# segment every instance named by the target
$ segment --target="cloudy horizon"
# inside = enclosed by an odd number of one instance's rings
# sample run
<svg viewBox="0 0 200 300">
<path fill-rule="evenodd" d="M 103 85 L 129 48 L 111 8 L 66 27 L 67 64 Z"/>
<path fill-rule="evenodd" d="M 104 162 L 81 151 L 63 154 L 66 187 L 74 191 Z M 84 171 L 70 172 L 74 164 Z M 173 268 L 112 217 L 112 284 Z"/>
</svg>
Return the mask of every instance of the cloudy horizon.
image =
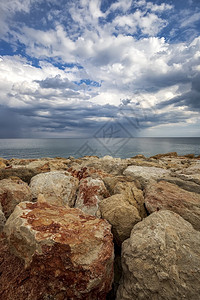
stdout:
<svg viewBox="0 0 200 300">
<path fill-rule="evenodd" d="M 39 0 L 8 0 L 0 2 L 0 138 L 41 138 L 94 137 L 102 127 L 119 124 L 123 130 L 118 134 L 126 137 L 126 130 L 131 136 L 146 137 L 200 137 L 200 2 L 196 0 L 173 1 L 151 0 L 77 0 L 73 1 Z"/>
</svg>

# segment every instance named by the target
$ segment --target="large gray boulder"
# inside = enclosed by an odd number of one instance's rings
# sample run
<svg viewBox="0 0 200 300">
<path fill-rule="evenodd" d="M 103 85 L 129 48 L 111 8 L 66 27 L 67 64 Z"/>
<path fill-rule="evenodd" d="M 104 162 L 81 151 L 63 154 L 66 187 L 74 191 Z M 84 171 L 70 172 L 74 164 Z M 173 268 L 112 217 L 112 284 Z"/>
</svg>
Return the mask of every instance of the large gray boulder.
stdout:
<svg viewBox="0 0 200 300">
<path fill-rule="evenodd" d="M 140 181 L 143 186 L 144 186 L 153 180 L 157 180 L 166 176 L 170 174 L 170 171 L 163 168 L 153 167 L 141 166 L 131 165 L 125 170 L 123 174 L 128 177 L 134 180 L 137 179 Z"/>
<path fill-rule="evenodd" d="M 69 205 L 71 208 L 74 204 L 76 193 L 78 187 L 79 181 L 66 171 L 53 171 L 51 172 L 38 174 L 31 179 L 30 186 L 32 193 L 34 199 L 37 199 L 39 194 L 43 194 L 46 199 L 50 204 L 59 205 Z"/>
<path fill-rule="evenodd" d="M 168 300 L 181 299 L 200 300 L 200 233 L 193 228 L 191 224 L 174 212 L 163 210 L 152 214 L 134 226 L 130 238 L 125 241 L 122 246 L 122 262 L 123 274 L 117 294 L 117 300 L 149 299 L 154 300 Z"/>
</svg>

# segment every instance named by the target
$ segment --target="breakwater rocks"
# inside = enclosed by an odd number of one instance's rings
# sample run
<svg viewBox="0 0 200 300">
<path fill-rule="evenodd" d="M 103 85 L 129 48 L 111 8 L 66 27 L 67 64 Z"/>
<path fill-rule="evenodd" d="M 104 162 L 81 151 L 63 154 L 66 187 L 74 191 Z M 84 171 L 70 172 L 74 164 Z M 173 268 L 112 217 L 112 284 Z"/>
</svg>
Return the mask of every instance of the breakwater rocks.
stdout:
<svg viewBox="0 0 200 300">
<path fill-rule="evenodd" d="M 110 156 L 103 157 L 87 156 L 77 159 L 72 157 L 66 158 L 18 159 L 0 159 L 0 299 L 11 300 L 15 299 L 22 300 L 126 300 L 141 299 L 164 300 L 181 299 L 200 300 L 200 158 L 193 155 L 179 156 L 174 152 L 166 154 L 161 154 L 148 158 L 140 155 L 127 159 L 114 158 Z"/>
</svg>

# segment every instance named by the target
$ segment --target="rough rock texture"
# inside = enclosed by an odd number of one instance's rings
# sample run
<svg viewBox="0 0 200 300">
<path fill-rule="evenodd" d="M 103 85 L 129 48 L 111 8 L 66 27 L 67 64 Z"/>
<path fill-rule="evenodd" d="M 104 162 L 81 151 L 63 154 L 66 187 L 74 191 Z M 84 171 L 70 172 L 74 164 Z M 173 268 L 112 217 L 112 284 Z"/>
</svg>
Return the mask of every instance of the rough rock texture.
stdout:
<svg viewBox="0 0 200 300">
<path fill-rule="evenodd" d="M 195 183 L 195 182 L 185 179 L 187 178 L 182 179 L 176 176 L 172 177 L 173 176 L 167 176 L 166 178 L 162 179 L 162 180 L 175 184 L 181 188 L 186 190 L 192 192 L 200 194 L 200 185 Z"/>
<path fill-rule="evenodd" d="M 114 158 L 108 155 L 101 158 L 99 159 L 95 157 L 88 159 L 84 161 L 83 166 L 88 167 L 92 167 L 96 169 L 102 170 L 102 171 L 116 175 L 121 175 L 128 165 L 128 161 L 127 160 L 123 160 L 120 158 Z"/>
<path fill-rule="evenodd" d="M 6 166 L 6 164 L 0 160 L 0 169 L 4 169 Z"/>
<path fill-rule="evenodd" d="M 6 218 L 8 218 L 13 211 L 16 205 L 21 202 L 24 201 L 32 201 L 32 196 L 31 191 L 28 185 L 20 179 L 16 177 L 12 177 L 12 178 L 0 180 L 0 202 L 2 206 L 2 209 Z"/>
<path fill-rule="evenodd" d="M 78 187 L 78 180 L 70 175 L 68 172 L 62 171 L 53 171 L 51 172 L 38 174 L 31 179 L 30 186 L 32 192 L 33 198 L 37 198 L 39 194 L 43 194 L 50 204 L 61 205 L 69 205 L 71 208 L 74 204 L 76 193 L 76 191 Z"/>
<path fill-rule="evenodd" d="M 124 242 L 122 248 L 122 262 L 123 274 L 117 296 L 117 300 L 149 299 L 154 300 L 164 300 L 181 299 L 200 300 L 200 233 L 194 229 L 190 224 L 178 215 L 172 212 L 163 210 L 163 211 L 156 212 L 149 216 L 141 222 L 135 225 L 131 233 L 131 237 Z"/>
<path fill-rule="evenodd" d="M 6 222 L 6 219 L 3 212 L 2 211 L 2 207 L 0 202 L 0 232 L 3 230 L 5 222 Z"/>
<path fill-rule="evenodd" d="M 28 299 L 68 299 L 102 300 L 106 298 L 106 294 L 110 290 L 113 276 L 113 250 L 112 235 L 110 230 L 110 226 L 107 221 L 83 214 L 80 210 L 66 207 L 51 205 L 47 203 L 37 203 L 23 202 L 18 205 L 13 213 L 7 221 L 4 230 L 13 253 L 25 262 L 26 269 L 28 273 L 26 280 L 30 282 L 37 274 L 39 286 L 41 285 L 40 279 L 45 287 L 45 291 L 48 297 L 46 298 L 43 291 L 43 295 L 33 295 Z M 3 287 L 3 299 L 13 299 L 10 291 Z M 15 291 L 15 299 L 27 299 L 21 295 L 21 285 Z M 10 267 L 10 272 L 12 272 L 12 264 Z"/>
<path fill-rule="evenodd" d="M 79 190 L 76 201 L 75 206 L 75 207 L 80 209 L 84 212 L 88 214 L 96 216 L 100 216 L 99 209 L 99 202 L 103 199 L 110 196 L 102 180 L 98 179 L 94 179 L 90 177 L 86 177 L 88 178 L 83 179 L 80 181 Z"/>
<path fill-rule="evenodd" d="M 160 181 L 160 182 L 147 186 L 145 194 L 145 204 L 147 209 L 149 213 L 151 213 L 157 210 L 164 209 L 172 210 L 182 216 L 186 220 L 190 222 L 196 230 L 200 230 L 200 195 L 195 193 L 189 192 L 180 188 L 173 184 L 164 181 Z"/>
<path fill-rule="evenodd" d="M 139 179 L 143 186 L 147 184 L 150 180 L 156 180 L 170 174 L 169 170 L 168 170 L 161 168 L 154 167 L 136 166 L 130 166 L 124 171 L 124 175 L 129 177 L 133 179 Z"/>
<path fill-rule="evenodd" d="M 142 190 L 138 189 L 135 182 L 119 182 L 115 185 L 114 190 L 114 194 L 123 194 L 125 195 L 128 202 L 132 205 L 136 207 L 138 211 L 141 218 L 143 218 L 147 216 L 146 210 L 144 206 L 144 198 Z"/>
<path fill-rule="evenodd" d="M 101 213 L 103 218 L 109 221 L 109 222 L 112 226 L 112 231 L 115 239 L 118 244 L 120 244 L 126 239 L 130 236 L 131 231 L 134 225 L 141 220 L 141 217 L 140 217 L 137 209 L 132 205 L 130 205 L 125 194 L 117 194 L 102 200 L 99 204 Z"/>
<path fill-rule="evenodd" d="M 150 158 L 159 159 L 165 157 L 177 157 L 178 156 L 177 152 L 168 152 L 170 153 L 158 154 L 153 156 Z"/>
<path fill-rule="evenodd" d="M 99 169 L 96 169 L 92 167 L 83 167 L 82 165 L 74 164 L 69 168 L 66 170 L 74 177 L 80 180 L 84 178 L 91 177 L 95 179 L 96 178 L 102 179 L 104 177 L 110 175 Z"/>
</svg>

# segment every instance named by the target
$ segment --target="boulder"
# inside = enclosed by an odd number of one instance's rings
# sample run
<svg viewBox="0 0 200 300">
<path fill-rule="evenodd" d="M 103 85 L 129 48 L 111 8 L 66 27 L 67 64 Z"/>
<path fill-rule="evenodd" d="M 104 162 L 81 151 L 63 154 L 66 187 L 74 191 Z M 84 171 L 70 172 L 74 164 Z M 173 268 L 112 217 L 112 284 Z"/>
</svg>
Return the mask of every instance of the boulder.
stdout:
<svg viewBox="0 0 200 300">
<path fill-rule="evenodd" d="M 35 170 L 39 173 L 53 171 L 60 170 L 66 170 L 68 169 L 68 165 L 70 161 L 69 159 L 61 158 L 45 158 L 47 159 L 42 159 L 35 161 L 33 161 L 26 165 L 27 170 L 28 169 Z"/>
<path fill-rule="evenodd" d="M 173 157 L 177 157 L 178 156 L 177 152 L 168 152 L 170 153 L 158 154 L 157 154 L 153 156 L 151 156 L 151 158 L 158 159 L 165 157 L 171 157 L 169 158 Z"/>
<path fill-rule="evenodd" d="M 99 207 L 99 202 L 103 199 L 109 197 L 109 194 L 102 180 L 100 179 L 96 179 L 89 177 L 85 178 L 83 178 L 80 182 L 79 189 L 76 200 L 75 207 L 80 209 L 85 213 L 95 216 L 100 216 Z"/>
<path fill-rule="evenodd" d="M 29 184 L 32 177 L 40 173 L 35 170 L 27 169 L 23 167 L 17 168 L 12 168 L 12 164 L 8 169 L 0 169 L 0 180 L 5 179 L 6 179 L 12 176 L 17 177 L 18 177 L 23 181 Z"/>
<path fill-rule="evenodd" d="M 184 190 L 177 186 L 171 183 L 163 181 L 157 183 L 151 184 L 146 188 L 145 195 L 145 202 L 146 208 L 150 214 L 151 213 L 158 210 L 165 209 L 170 210 L 175 212 L 181 216 L 186 220 L 191 223 L 196 230 L 200 230 L 200 194 L 198 194 Z"/>
<path fill-rule="evenodd" d="M 27 170 L 28 169 L 37 171 L 39 173 L 45 172 L 49 172 L 50 170 L 50 168 L 49 161 L 41 159 L 41 160 L 32 161 L 26 165 Z"/>
<path fill-rule="evenodd" d="M 122 175 L 123 171 L 127 168 L 128 164 L 128 162 L 127 160 L 123 160 L 120 158 L 114 158 L 111 156 L 107 155 L 102 158 L 98 159 L 94 159 L 86 161 L 83 164 L 83 166 L 90 167 L 94 167 L 92 168 L 98 169 L 107 173 L 110 173 L 116 175 Z"/>
<path fill-rule="evenodd" d="M 131 158 L 130 160 L 129 158 L 129 164 L 130 166 L 135 165 L 133 166 L 149 167 L 164 168 L 165 170 L 166 166 L 165 163 L 160 160 L 150 159 L 135 159 Z"/>
<path fill-rule="evenodd" d="M 124 176 L 115 176 L 108 174 L 108 176 L 105 176 L 103 179 L 105 185 L 111 195 L 115 194 L 114 193 L 114 189 L 117 183 L 123 181 L 123 182 L 127 180 L 126 179 Z"/>
<path fill-rule="evenodd" d="M 23 261 L 27 271 L 26 280 L 16 287 L 14 298 L 11 297 L 9 290 L 3 287 L 3 291 L 4 299 L 71 299 L 104 300 L 111 287 L 113 276 L 113 246 L 111 228 L 107 221 L 83 214 L 80 210 L 67 207 L 51 205 L 47 203 L 43 202 L 32 203 L 28 202 L 23 202 L 18 205 L 7 221 L 4 230 L 6 236 L 13 254 Z M 31 284 L 34 277 L 38 276 L 39 292 L 42 284 L 44 289 L 41 295 Z M 29 287 L 29 298 L 22 295 L 21 284 Z M 13 265 L 8 265 L 10 269 L 8 273 L 12 273 Z"/>
<path fill-rule="evenodd" d="M 117 300 L 150 299 L 163 299 L 167 300 L 178 299 L 186 299 L 195 300 L 200 299 L 200 233 L 193 228 L 191 224 L 175 213 L 170 211 L 164 210 L 152 214 L 134 226 L 130 238 L 125 241 L 122 246 L 122 264 L 123 274 L 117 294 Z"/>
<path fill-rule="evenodd" d="M 160 178 L 164 177 L 170 174 L 170 171 L 162 168 L 153 167 L 139 166 L 131 165 L 124 171 L 124 175 L 132 179 L 138 179 L 144 187 L 150 180 L 156 180 Z"/>
<path fill-rule="evenodd" d="M 119 182 L 115 185 L 114 190 L 114 194 L 123 194 L 127 197 L 124 198 L 132 205 L 136 207 L 138 211 L 141 218 L 143 218 L 147 216 L 146 210 L 144 204 L 144 199 L 143 192 L 142 190 L 137 188 L 137 186 L 135 182 Z"/>
<path fill-rule="evenodd" d="M 200 172 L 199 174 L 197 173 L 192 174 L 188 175 L 189 174 L 183 174 L 179 172 L 180 173 L 176 173 L 176 177 L 181 179 L 187 181 L 193 182 L 199 185 L 200 188 Z"/>
<path fill-rule="evenodd" d="M 8 218 L 13 211 L 16 205 L 21 202 L 24 201 L 32 201 L 32 196 L 31 191 L 27 183 L 23 182 L 20 178 L 16 177 L 12 177 L 12 178 L 0 180 L 0 202 L 2 206 L 2 209 L 6 218 Z"/>
<path fill-rule="evenodd" d="M 109 221 L 109 222 L 112 226 L 112 231 L 116 242 L 120 245 L 123 241 L 129 237 L 132 229 L 135 224 L 141 220 L 141 218 L 137 209 L 137 208 L 130 204 L 129 203 L 127 198 L 126 195 L 122 194 L 116 194 L 101 201 L 99 204 L 100 209 L 102 217 L 103 218 Z"/>
<path fill-rule="evenodd" d="M 36 200 L 39 194 L 43 194 L 50 204 L 61 205 L 69 205 L 71 208 L 74 204 L 76 193 L 76 189 L 77 191 L 79 181 L 68 173 L 69 172 L 63 171 L 51 171 L 53 172 L 41 173 L 35 176 L 31 179 L 30 186 L 34 200 L 35 198 Z"/>
<path fill-rule="evenodd" d="M 185 177 L 182 177 L 182 179 L 176 176 L 168 176 L 164 178 L 161 180 L 166 181 L 172 183 L 179 186 L 179 187 L 188 191 L 200 194 L 200 185 L 192 181 Z"/>
<path fill-rule="evenodd" d="M 183 170 L 185 174 L 192 175 L 196 174 L 200 174 L 200 161 L 198 160 L 194 160 L 194 162 L 188 166 L 188 167 Z"/>
<path fill-rule="evenodd" d="M 6 166 L 6 164 L 2 161 L 0 159 L 0 169 L 4 169 Z"/>
<path fill-rule="evenodd" d="M 90 177 L 94 178 L 98 178 L 100 179 L 106 176 L 108 176 L 108 174 L 103 171 L 102 170 L 91 167 L 84 167 L 81 165 L 75 164 L 71 166 L 67 170 L 71 175 L 79 180 L 83 179 L 84 178 Z"/>
<path fill-rule="evenodd" d="M 137 154 L 139 155 L 136 155 L 130 158 L 135 159 L 145 159 L 147 158 L 143 155 L 141 154 Z"/>
</svg>

